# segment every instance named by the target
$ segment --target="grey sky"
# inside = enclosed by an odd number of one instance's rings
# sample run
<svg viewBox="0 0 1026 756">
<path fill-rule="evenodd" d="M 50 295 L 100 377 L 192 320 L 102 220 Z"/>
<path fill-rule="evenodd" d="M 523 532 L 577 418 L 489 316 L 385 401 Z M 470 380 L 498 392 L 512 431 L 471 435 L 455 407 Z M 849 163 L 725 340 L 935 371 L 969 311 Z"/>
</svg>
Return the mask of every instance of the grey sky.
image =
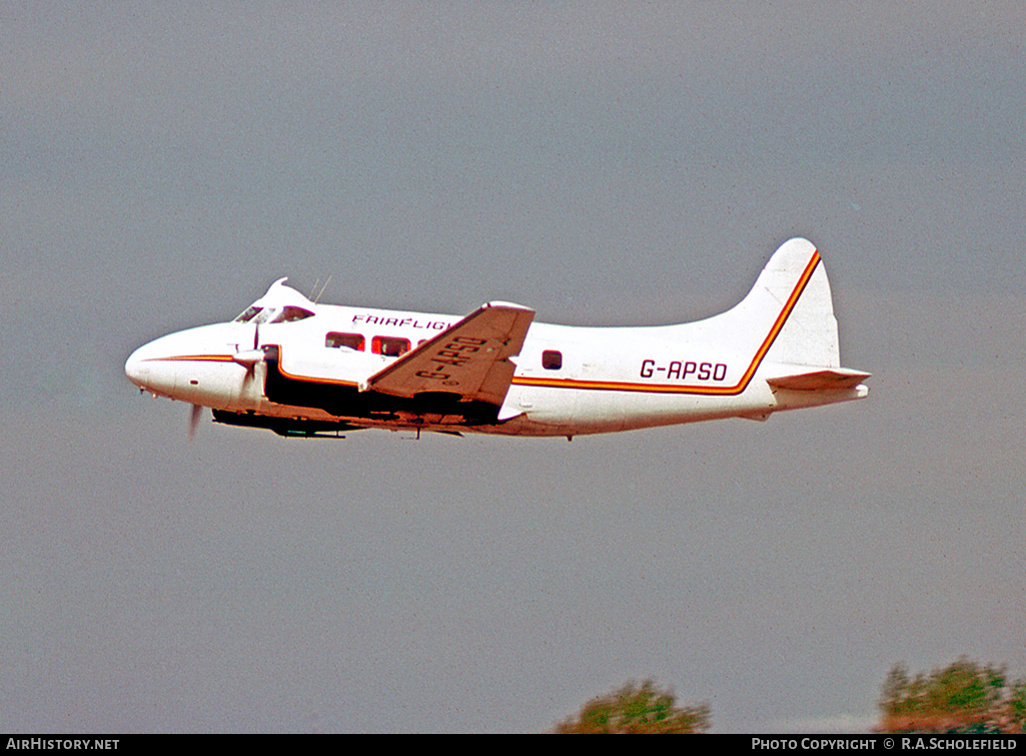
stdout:
<svg viewBox="0 0 1026 756">
<path fill-rule="evenodd" d="M 0 4 L 0 295 L 5 303 L 0 497 L 8 543 L 0 554 L 0 723 L 23 731 L 539 731 L 625 680 L 653 676 L 686 700 L 710 702 L 715 730 L 867 727 L 885 671 L 898 660 L 925 669 L 967 654 L 1025 677 L 1026 555 L 1023 550 L 1024 236 L 1026 81 L 1021 4 L 934 3 L 923 12 L 867 3 L 507 3 L 344 4 Z M 185 406 L 139 398 L 121 372 L 129 351 L 164 332 L 234 316 L 283 274 L 305 292 L 332 275 L 324 300 L 461 314 L 492 298 L 525 303 L 549 323 L 664 323 L 708 315 L 739 300 L 779 242 L 800 233 L 819 245 L 832 280 L 845 365 L 873 372 L 871 397 L 856 404 L 775 416 L 766 425 L 739 420 L 573 441 L 423 438 L 365 431 L 338 443 L 296 441 L 204 424 L 190 445 Z"/>
</svg>

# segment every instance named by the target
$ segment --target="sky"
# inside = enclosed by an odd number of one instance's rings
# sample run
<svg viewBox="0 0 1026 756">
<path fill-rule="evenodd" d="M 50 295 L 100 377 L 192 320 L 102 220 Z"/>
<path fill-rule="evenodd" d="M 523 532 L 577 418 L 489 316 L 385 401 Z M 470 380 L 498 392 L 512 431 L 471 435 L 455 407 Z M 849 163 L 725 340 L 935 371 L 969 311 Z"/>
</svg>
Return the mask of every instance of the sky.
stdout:
<svg viewBox="0 0 1026 756">
<path fill-rule="evenodd" d="M 1026 538 L 1023 458 L 1026 237 L 1026 38 L 1020 4 L 938 2 L 921 9 L 886 3 L 514 3 L 0 3 L 0 343 L 3 347 L 0 597 L 0 730 L 27 732 L 540 732 L 629 680 L 653 679 L 683 703 L 708 702 L 714 732 L 868 730 L 882 683 L 894 663 L 925 672 L 966 656 L 1026 678 Z M 777 245 L 798 234 L 816 243 L 831 278 L 844 365 L 873 373 L 865 401 L 777 415 L 764 424 L 739 419 L 576 439 L 451 438 L 365 430 L 340 441 L 281 439 L 267 432 L 202 424 L 190 443 L 187 406 L 139 395 L 122 371 L 133 349 L 166 332 L 234 317 L 281 275 L 325 301 L 460 315 L 496 298 L 532 306 L 541 322 L 593 325 L 676 323 L 726 310 L 744 295 Z"/>
</svg>

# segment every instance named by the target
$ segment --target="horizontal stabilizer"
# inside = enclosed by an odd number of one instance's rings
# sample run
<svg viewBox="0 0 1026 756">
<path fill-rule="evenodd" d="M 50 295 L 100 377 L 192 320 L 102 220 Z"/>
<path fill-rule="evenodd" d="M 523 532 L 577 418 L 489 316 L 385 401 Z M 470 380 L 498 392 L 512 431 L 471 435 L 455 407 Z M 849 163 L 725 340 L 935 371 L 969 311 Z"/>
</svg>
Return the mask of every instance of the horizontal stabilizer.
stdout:
<svg viewBox="0 0 1026 756">
<path fill-rule="evenodd" d="M 803 391 L 816 391 L 847 390 L 855 387 L 872 374 L 864 372 L 845 368 L 828 368 L 772 378 L 767 379 L 767 383 L 774 388 Z"/>
</svg>

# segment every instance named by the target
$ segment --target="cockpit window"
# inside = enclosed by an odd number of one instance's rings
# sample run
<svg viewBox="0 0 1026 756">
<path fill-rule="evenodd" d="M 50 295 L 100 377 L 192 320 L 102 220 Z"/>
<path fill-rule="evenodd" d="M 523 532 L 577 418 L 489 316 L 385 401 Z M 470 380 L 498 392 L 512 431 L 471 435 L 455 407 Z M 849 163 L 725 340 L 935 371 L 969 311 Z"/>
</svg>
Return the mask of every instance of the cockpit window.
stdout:
<svg viewBox="0 0 1026 756">
<path fill-rule="evenodd" d="M 236 322 L 253 322 L 259 324 L 293 322 L 313 317 L 314 313 L 307 309 L 295 306 L 286 306 L 282 308 L 273 307 L 267 308 L 252 306 L 236 318 Z"/>
<path fill-rule="evenodd" d="M 306 309 L 294 306 L 286 306 L 269 322 L 276 323 L 291 322 L 313 317 L 314 313 Z"/>
<path fill-rule="evenodd" d="M 256 315 L 260 313 L 263 308 L 255 306 L 251 306 L 236 318 L 234 322 L 248 322 L 253 319 Z"/>
</svg>

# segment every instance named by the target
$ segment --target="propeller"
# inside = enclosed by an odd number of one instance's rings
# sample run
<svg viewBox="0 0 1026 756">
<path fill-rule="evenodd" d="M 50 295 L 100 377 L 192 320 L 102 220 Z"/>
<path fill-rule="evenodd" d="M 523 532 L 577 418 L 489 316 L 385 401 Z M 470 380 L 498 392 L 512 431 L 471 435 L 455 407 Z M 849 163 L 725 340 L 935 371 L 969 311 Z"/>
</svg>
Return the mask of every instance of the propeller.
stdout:
<svg viewBox="0 0 1026 756">
<path fill-rule="evenodd" d="M 200 419 L 202 408 L 200 405 L 192 405 L 191 410 L 189 426 L 189 440 L 191 442 L 195 435 L 196 428 Z"/>
<path fill-rule="evenodd" d="M 252 349 L 248 350 L 238 350 L 232 356 L 233 361 L 245 367 L 246 371 L 243 380 L 243 389 L 244 391 L 249 381 L 255 375 L 255 365 L 264 359 L 264 353 L 262 349 L 259 345 L 259 323 L 254 323 L 254 336 Z"/>
</svg>

